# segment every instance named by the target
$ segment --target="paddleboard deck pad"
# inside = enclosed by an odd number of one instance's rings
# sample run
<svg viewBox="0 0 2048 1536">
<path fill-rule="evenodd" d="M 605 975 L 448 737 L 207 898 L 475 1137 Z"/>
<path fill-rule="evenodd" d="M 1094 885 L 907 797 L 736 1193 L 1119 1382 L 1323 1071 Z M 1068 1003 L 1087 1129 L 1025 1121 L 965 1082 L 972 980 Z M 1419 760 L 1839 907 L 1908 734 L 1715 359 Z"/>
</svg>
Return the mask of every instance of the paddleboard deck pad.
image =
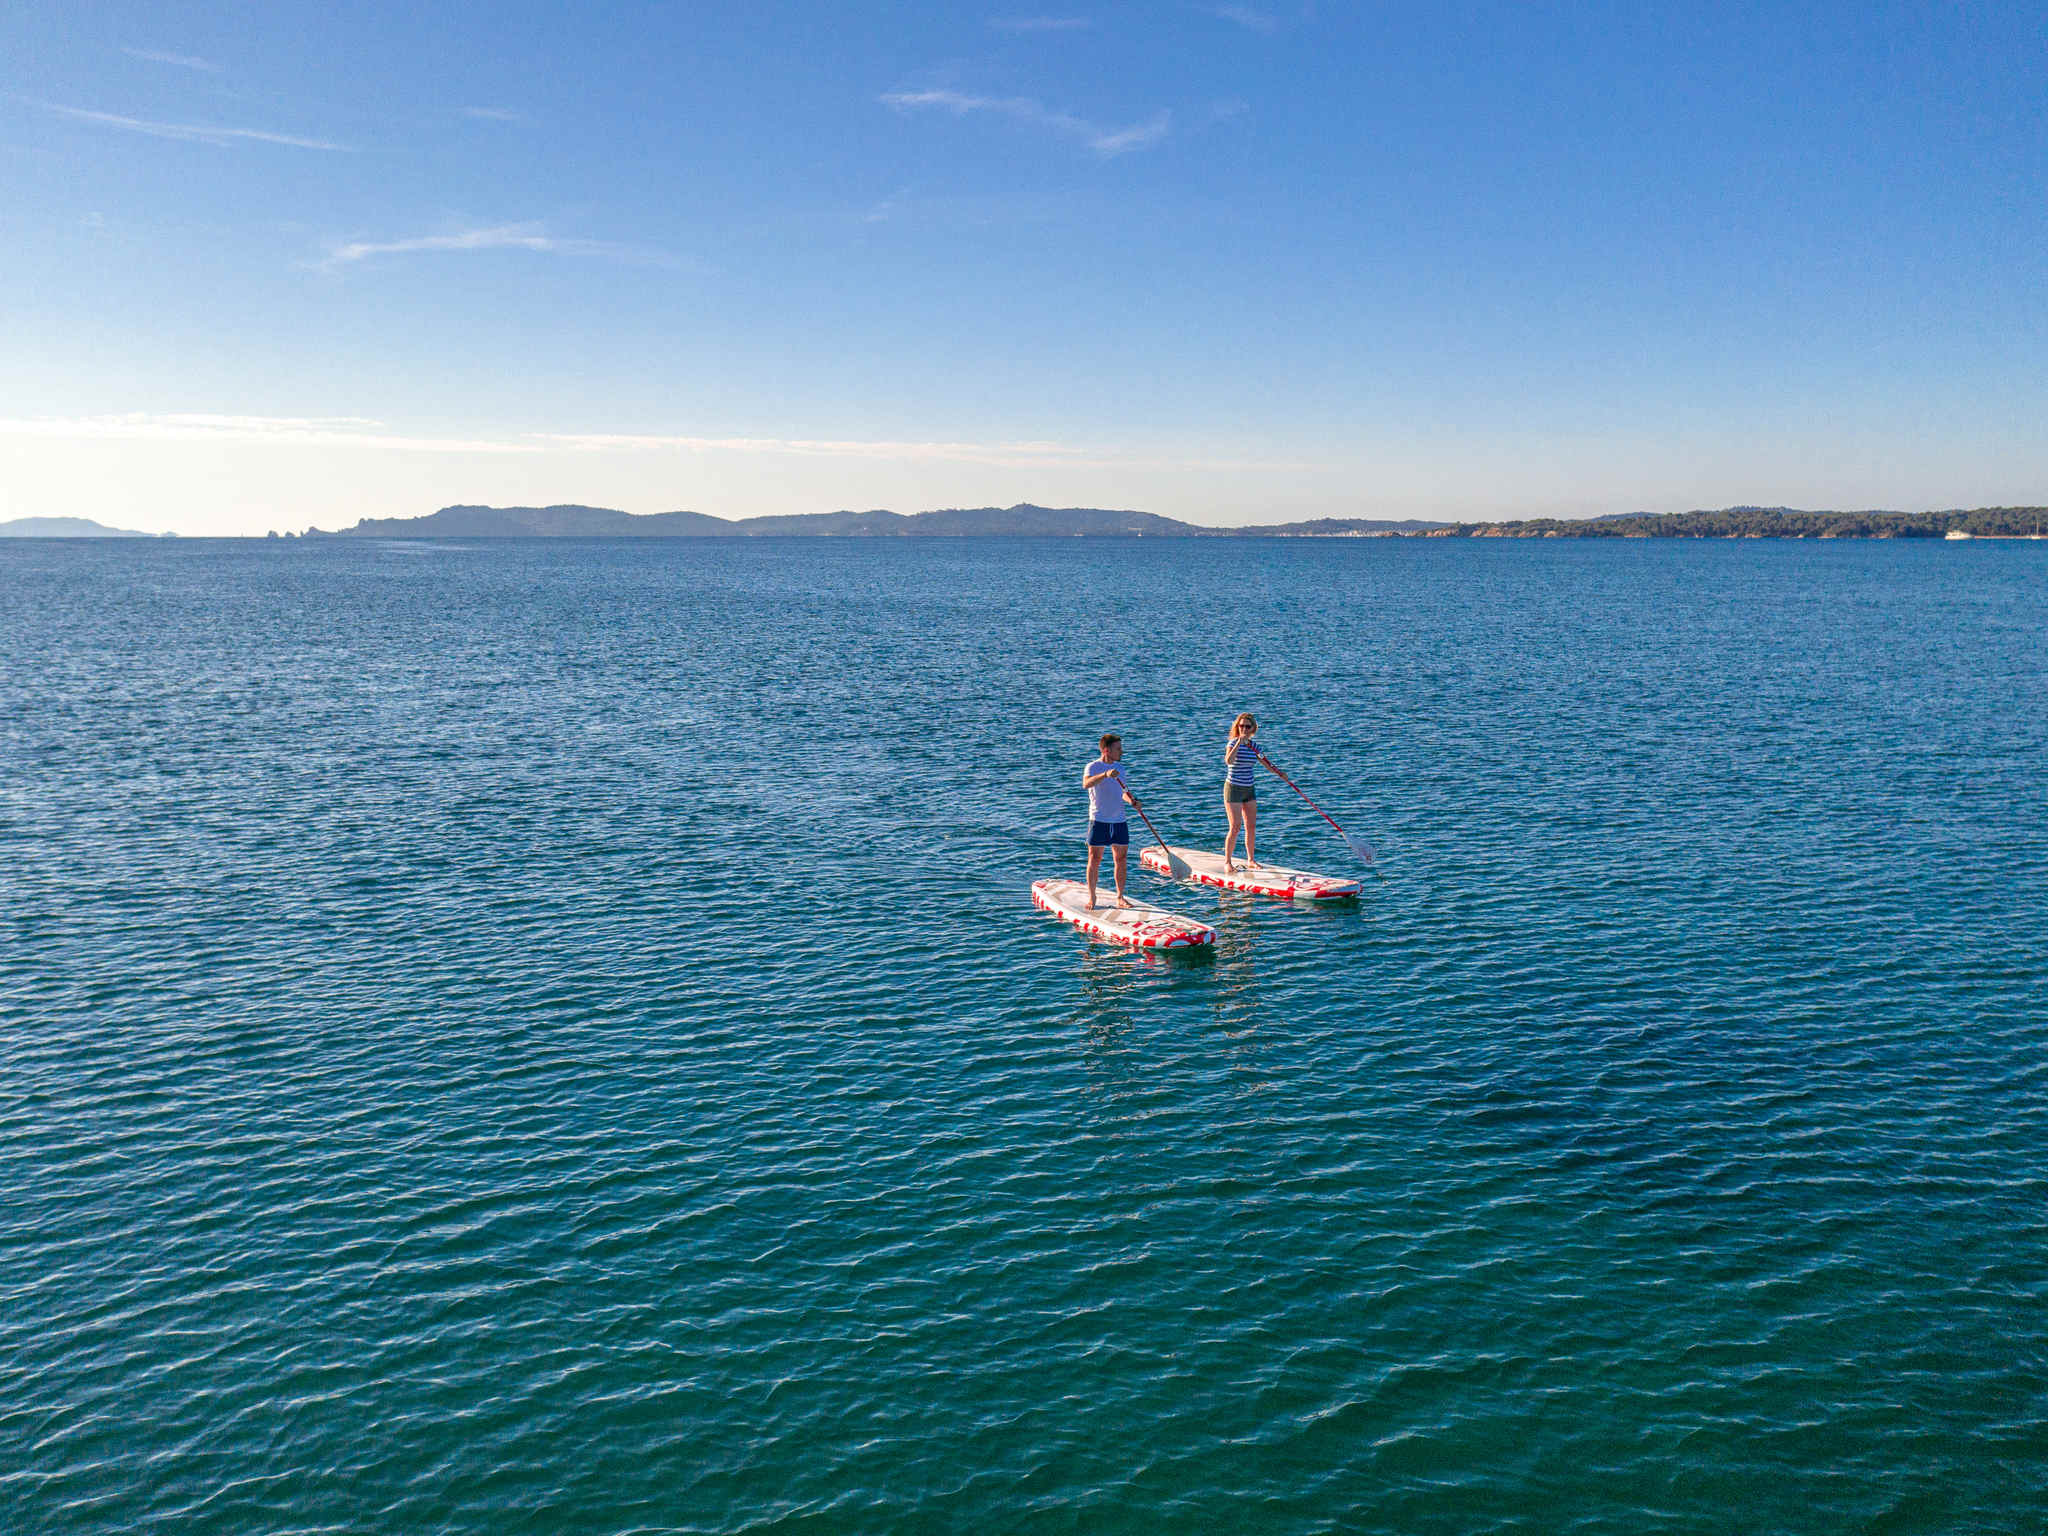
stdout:
<svg viewBox="0 0 2048 1536">
<path fill-rule="evenodd" d="M 1098 906 L 1088 909 L 1086 882 L 1067 879 L 1040 879 L 1030 887 L 1034 905 L 1097 938 L 1138 948 L 1161 949 L 1212 945 L 1216 931 L 1208 925 L 1134 899 L 1130 908 L 1117 908 L 1113 884 L 1106 882 L 1098 887 Z"/>
<path fill-rule="evenodd" d="M 1363 887 L 1360 880 L 1322 875 L 1268 865 L 1248 866 L 1239 860 L 1235 871 L 1226 871 L 1220 854 L 1177 846 L 1171 850 L 1189 865 L 1194 882 L 1229 890 L 1294 899 L 1329 900 L 1357 896 Z M 1156 846 L 1145 847 L 1140 854 L 1142 865 L 1160 875 L 1171 875 L 1166 853 Z"/>
</svg>

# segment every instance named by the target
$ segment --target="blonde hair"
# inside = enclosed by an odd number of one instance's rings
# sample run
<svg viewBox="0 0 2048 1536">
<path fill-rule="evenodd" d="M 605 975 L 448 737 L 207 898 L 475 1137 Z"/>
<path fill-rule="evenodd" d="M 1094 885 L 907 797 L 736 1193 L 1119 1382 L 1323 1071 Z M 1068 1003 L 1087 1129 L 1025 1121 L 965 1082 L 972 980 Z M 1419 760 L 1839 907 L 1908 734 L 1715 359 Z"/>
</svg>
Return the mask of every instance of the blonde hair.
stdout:
<svg viewBox="0 0 2048 1536">
<path fill-rule="evenodd" d="M 1231 734 L 1234 738 L 1238 733 L 1239 727 L 1247 727 L 1246 734 L 1255 734 L 1257 727 L 1256 718 L 1248 711 L 1239 714 L 1232 723 Z"/>
</svg>

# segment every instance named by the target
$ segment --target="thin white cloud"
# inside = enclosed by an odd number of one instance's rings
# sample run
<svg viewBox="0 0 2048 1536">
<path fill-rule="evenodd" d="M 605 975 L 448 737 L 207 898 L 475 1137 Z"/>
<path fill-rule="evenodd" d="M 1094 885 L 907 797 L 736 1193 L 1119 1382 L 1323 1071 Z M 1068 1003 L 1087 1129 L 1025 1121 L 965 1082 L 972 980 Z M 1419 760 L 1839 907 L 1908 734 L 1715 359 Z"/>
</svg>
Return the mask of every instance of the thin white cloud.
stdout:
<svg viewBox="0 0 2048 1536">
<path fill-rule="evenodd" d="M 1289 461 L 1176 456 L 1039 440 L 988 442 L 896 440 L 843 440 L 621 433 L 525 433 L 483 438 L 423 436 L 391 431 L 379 420 L 360 417 L 276 417 L 207 413 L 127 413 L 78 417 L 0 418 L 0 437 L 65 438 L 97 440 L 363 448 L 402 452 L 461 455 L 607 454 L 657 452 L 711 453 L 905 463 L 958 462 L 1017 469 L 1092 468 L 1183 470 L 1300 470 L 1318 467 Z"/>
<path fill-rule="evenodd" d="M 515 454 L 546 451 L 537 443 L 499 440 L 417 437 L 385 432 L 380 421 L 354 417 L 268 417 L 202 413 L 128 413 L 70 418 L 0 418 L 0 436 L 172 442 L 233 442 L 281 445 L 360 446 L 425 452 Z"/>
<path fill-rule="evenodd" d="M 461 115 L 472 119 L 501 122 L 513 122 L 522 121 L 522 115 L 509 109 L 479 106 L 467 106 L 460 109 Z"/>
<path fill-rule="evenodd" d="M 1276 32 L 1280 24 L 1278 19 L 1271 14 L 1241 5 L 1227 4 L 1206 7 L 1210 14 L 1220 19 L 1232 22 L 1247 29 L 1268 34 Z"/>
<path fill-rule="evenodd" d="M 578 451 L 667 450 L 908 461 L 958 461 L 1021 467 L 1054 463 L 1091 463 L 1090 450 L 1048 441 L 1025 441 L 993 443 L 714 437 L 677 435 L 585 433 L 581 434 L 534 434 L 541 441 Z"/>
<path fill-rule="evenodd" d="M 1091 140 L 1090 145 L 1098 153 L 1106 157 L 1151 147 L 1162 140 L 1170 130 L 1171 116 L 1163 109 L 1151 118 L 1123 129 L 1102 133 Z"/>
<path fill-rule="evenodd" d="M 946 89 L 885 93 L 879 100 L 900 112 L 937 109 L 961 117 L 976 113 L 991 113 L 1046 130 L 1086 146 L 1105 158 L 1149 147 L 1166 138 L 1171 126 L 1171 114 L 1163 109 L 1148 119 L 1122 128 L 1106 128 L 1068 113 L 1050 109 L 1031 97 L 984 97 Z"/>
<path fill-rule="evenodd" d="M 217 147 L 229 147 L 237 143 L 252 142 L 331 152 L 352 152 L 351 146 L 335 142 L 260 130 L 230 128 L 208 125 L 176 124 L 137 119 L 116 114 L 49 103 L 36 103 L 45 110 L 74 120 L 170 140 L 208 144 Z"/>
<path fill-rule="evenodd" d="M 876 202 L 862 217 L 862 223 L 879 223 L 889 221 L 906 202 L 909 196 L 909 188 L 903 188 Z"/>
<path fill-rule="evenodd" d="M 1108 446 L 1083 446 L 1040 439 L 986 443 L 948 441 L 851 440 L 715 437 L 653 434 L 563 433 L 528 435 L 535 440 L 583 452 L 662 451 L 729 453 L 897 462 L 958 462 L 1020 469 L 1106 468 L 1165 470 L 1215 470 L 1240 469 L 1301 471 L 1320 466 L 1281 460 L 1165 456 Z"/>
<path fill-rule="evenodd" d="M 200 57 L 167 52 L 128 47 L 121 50 L 130 56 L 142 61 L 158 63 L 204 72 L 219 72 L 223 66 Z"/>
<path fill-rule="evenodd" d="M 1016 33 L 1038 33 L 1067 32 L 1091 29 L 1094 25 L 1093 19 L 1083 17 L 1031 16 L 1027 17 L 992 18 L 986 23 L 991 29 Z"/>
<path fill-rule="evenodd" d="M 520 223 L 380 241 L 358 240 L 336 246 L 314 266 L 324 270 L 333 270 L 374 258 L 394 255 L 505 250 L 599 256 L 658 265 L 673 265 L 673 259 L 658 252 L 601 241 L 552 235 L 539 225 Z"/>
</svg>

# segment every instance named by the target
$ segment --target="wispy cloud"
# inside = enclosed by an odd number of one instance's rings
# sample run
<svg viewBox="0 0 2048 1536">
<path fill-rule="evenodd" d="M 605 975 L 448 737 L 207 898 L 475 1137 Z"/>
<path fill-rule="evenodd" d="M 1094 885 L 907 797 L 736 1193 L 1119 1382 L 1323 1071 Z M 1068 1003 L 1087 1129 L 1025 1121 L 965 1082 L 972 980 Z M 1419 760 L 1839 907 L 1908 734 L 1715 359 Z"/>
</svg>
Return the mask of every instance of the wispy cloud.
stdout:
<svg viewBox="0 0 2048 1536">
<path fill-rule="evenodd" d="M 520 113 L 504 108 L 477 106 L 467 106 L 460 109 L 461 115 L 472 119 L 502 122 L 514 122 L 523 120 Z"/>
<path fill-rule="evenodd" d="M 514 454 L 546 451 L 539 443 L 502 440 L 423 437 L 387 432 L 382 422 L 358 417 L 269 417 L 203 413 L 128 413 L 85 417 L 0 418 L 0 436 L 172 442 L 237 442 L 288 445 L 344 445 L 427 452 Z"/>
<path fill-rule="evenodd" d="M 1151 118 L 1123 129 L 1101 133 L 1090 141 L 1091 147 L 1103 156 L 1112 156 L 1149 147 L 1163 139 L 1169 131 L 1171 123 L 1170 113 L 1163 109 Z"/>
<path fill-rule="evenodd" d="M 1268 34 L 1276 32 L 1280 24 L 1279 19 L 1268 13 L 1241 5 L 1227 4 L 1206 7 L 1210 14 L 1220 19 L 1232 22 L 1247 29 Z"/>
<path fill-rule="evenodd" d="M 1293 461 L 1162 454 L 1157 449 L 1141 452 L 1110 445 L 1080 445 L 1044 440 L 985 442 L 897 440 L 834 440 L 641 434 L 582 433 L 578 434 L 530 434 L 532 440 L 584 452 L 659 451 L 727 453 L 894 462 L 960 462 L 1016 469 L 1074 469 L 1107 468 L 1166 470 L 1302 470 L 1319 467 Z"/>
<path fill-rule="evenodd" d="M 1091 450 L 1049 441 L 1026 441 L 983 443 L 950 441 L 836 440 L 689 436 L 685 435 L 585 433 L 581 434 L 534 434 L 540 442 L 578 451 L 665 450 L 906 461 L 959 461 L 1015 467 L 1093 461 Z"/>
<path fill-rule="evenodd" d="M 35 103 L 45 110 L 69 119 L 165 139 L 226 147 L 248 142 L 271 144 L 303 149 L 336 152 L 352 152 L 352 146 L 335 142 L 267 131 L 204 125 L 166 123 L 133 118 L 116 114 L 49 103 Z"/>
<path fill-rule="evenodd" d="M 1085 17 L 1032 16 L 1028 17 L 990 18 L 987 23 L 991 29 L 1016 33 L 1043 33 L 1087 30 L 1094 26 L 1093 20 Z"/>
<path fill-rule="evenodd" d="M 124 47 L 123 52 L 139 60 L 207 72 L 220 72 L 222 65 L 199 57 L 167 52 Z"/>
<path fill-rule="evenodd" d="M 879 223 L 888 221 L 906 202 L 909 196 L 909 188 L 903 188 L 876 202 L 862 217 L 862 223 Z"/>
<path fill-rule="evenodd" d="M 396 255 L 511 250 L 591 256 L 601 256 L 656 265 L 673 265 L 673 259 L 660 252 L 609 242 L 550 234 L 543 226 L 532 224 L 510 224 L 386 240 L 360 240 L 339 244 L 314 265 L 323 270 L 332 270 L 380 257 Z"/>
<path fill-rule="evenodd" d="M 1171 126 L 1171 114 L 1163 109 L 1139 123 L 1120 128 L 1107 128 L 1068 113 L 1050 109 L 1031 97 L 983 97 L 946 89 L 885 93 L 879 100 L 899 111 L 940 110 L 961 118 L 974 113 L 990 113 L 1051 132 L 1084 145 L 1106 158 L 1149 147 L 1166 138 Z"/>
<path fill-rule="evenodd" d="M 205 413 L 127 413 L 78 417 L 0 418 L 0 437 L 78 438 L 92 440 L 357 447 L 390 451 L 463 455 L 603 454 L 657 452 L 703 453 L 910 463 L 953 462 L 1019 469 L 1118 467 L 1172 470 L 1301 469 L 1317 467 L 1288 461 L 1196 456 L 1039 440 L 984 442 L 940 440 L 850 440 L 623 433 L 522 433 L 491 437 L 448 437 L 395 432 L 376 419 L 360 417 L 276 417 Z"/>
</svg>

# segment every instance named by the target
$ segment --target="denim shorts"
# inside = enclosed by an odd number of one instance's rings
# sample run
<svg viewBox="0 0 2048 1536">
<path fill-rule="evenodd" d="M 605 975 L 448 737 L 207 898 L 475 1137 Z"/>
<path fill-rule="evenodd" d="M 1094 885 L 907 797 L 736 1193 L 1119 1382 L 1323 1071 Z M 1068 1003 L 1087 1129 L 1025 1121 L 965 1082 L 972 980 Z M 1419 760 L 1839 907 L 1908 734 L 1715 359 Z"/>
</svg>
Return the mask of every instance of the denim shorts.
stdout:
<svg viewBox="0 0 2048 1536">
<path fill-rule="evenodd" d="M 1088 837 L 1088 846 L 1094 847 L 1127 845 L 1129 840 L 1128 821 L 1106 822 L 1091 819 Z"/>
</svg>

